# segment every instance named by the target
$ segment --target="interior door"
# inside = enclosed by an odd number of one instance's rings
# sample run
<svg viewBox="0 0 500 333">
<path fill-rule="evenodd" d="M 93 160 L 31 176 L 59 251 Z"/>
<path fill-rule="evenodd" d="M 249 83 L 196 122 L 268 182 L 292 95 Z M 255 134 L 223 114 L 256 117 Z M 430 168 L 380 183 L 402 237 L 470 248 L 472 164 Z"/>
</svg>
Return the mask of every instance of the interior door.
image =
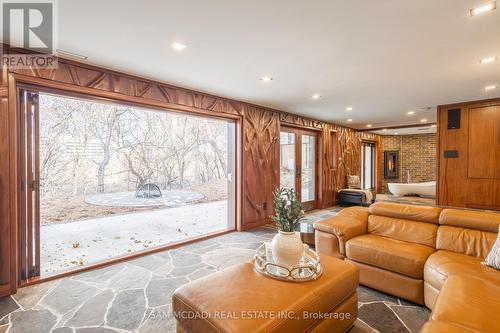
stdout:
<svg viewBox="0 0 500 333">
<path fill-rule="evenodd" d="M 38 178 L 39 172 L 39 160 L 38 111 L 38 93 L 31 90 L 19 89 L 19 105 L 20 135 L 19 140 L 20 144 L 19 157 L 19 180 L 20 196 L 19 213 L 20 219 L 19 223 L 20 251 L 19 259 L 20 279 L 22 283 L 40 275 L 40 217 L 39 182 Z"/>
<path fill-rule="evenodd" d="M 282 128 L 280 135 L 280 182 L 281 186 L 294 189 L 297 196 L 307 210 L 316 208 L 317 202 L 317 145 L 317 132 L 291 128 Z"/>
</svg>

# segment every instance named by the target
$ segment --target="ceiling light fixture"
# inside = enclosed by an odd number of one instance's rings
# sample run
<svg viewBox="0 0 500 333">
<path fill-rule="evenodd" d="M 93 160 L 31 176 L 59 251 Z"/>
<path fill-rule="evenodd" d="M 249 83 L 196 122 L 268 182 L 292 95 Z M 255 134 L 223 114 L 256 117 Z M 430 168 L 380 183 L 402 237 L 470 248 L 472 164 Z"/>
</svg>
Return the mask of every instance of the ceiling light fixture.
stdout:
<svg viewBox="0 0 500 333">
<path fill-rule="evenodd" d="M 436 124 L 432 124 L 434 125 L 432 125 L 430 126 L 434 128 L 438 126 Z"/>
<path fill-rule="evenodd" d="M 428 121 L 428 119 L 427 118 L 423 118 L 419 121 L 423 123 Z"/>
<path fill-rule="evenodd" d="M 470 9 L 469 14 L 470 12 L 470 16 L 474 16 L 488 12 L 492 11 L 496 9 L 496 1 L 495 1 L 488 4 L 478 7 Z"/>
<path fill-rule="evenodd" d="M 172 48 L 178 51 L 180 51 L 184 50 L 187 46 L 187 45 L 177 42 L 173 42 L 175 43 L 172 43 Z"/>
<path fill-rule="evenodd" d="M 259 80 L 263 82 L 267 82 L 265 83 L 272 81 L 273 79 L 274 78 L 267 76 L 263 76 L 265 77 L 261 77 Z"/>
<path fill-rule="evenodd" d="M 347 111 L 349 112 L 353 110 L 353 108 L 351 107 L 347 107 L 346 110 Z"/>
<path fill-rule="evenodd" d="M 495 85 L 491 85 L 487 86 L 484 88 L 486 92 L 487 91 L 494 90 L 498 87 Z"/>
<path fill-rule="evenodd" d="M 393 134 L 397 135 L 400 133 L 396 132 Z"/>
<path fill-rule="evenodd" d="M 386 132 L 388 130 L 385 128 L 381 130 L 384 132 Z"/>
<path fill-rule="evenodd" d="M 366 126 L 367 128 L 371 128 L 372 126 L 372 124 L 367 124 Z"/>
<path fill-rule="evenodd" d="M 408 111 L 407 114 L 408 115 L 410 116 L 415 114 L 415 112 L 413 111 Z"/>
<path fill-rule="evenodd" d="M 498 60 L 498 59 L 495 55 L 494 57 L 490 57 L 484 58 L 479 61 L 481 65 L 482 64 L 489 64 L 494 62 Z"/>
<path fill-rule="evenodd" d="M 346 120 L 348 121 L 346 122 L 352 122 L 354 120 L 350 118 Z"/>
<path fill-rule="evenodd" d="M 314 94 L 310 97 L 314 100 L 317 100 L 321 98 L 321 95 L 319 94 Z"/>
</svg>

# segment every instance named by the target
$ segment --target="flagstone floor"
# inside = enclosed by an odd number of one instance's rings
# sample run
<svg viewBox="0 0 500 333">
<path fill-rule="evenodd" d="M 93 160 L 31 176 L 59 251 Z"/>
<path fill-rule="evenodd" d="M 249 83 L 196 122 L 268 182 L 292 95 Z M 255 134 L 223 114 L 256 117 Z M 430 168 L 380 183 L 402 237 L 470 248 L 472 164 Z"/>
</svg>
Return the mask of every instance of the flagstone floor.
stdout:
<svg viewBox="0 0 500 333">
<path fill-rule="evenodd" d="M 176 288 L 188 282 L 235 264 L 249 260 L 253 255 L 254 251 L 262 242 L 270 240 L 277 231 L 272 227 L 263 227 L 248 232 L 228 234 L 129 261 L 20 289 L 16 295 L 0 299 L 0 333 L 49 332 L 60 333 L 175 332 L 175 321 L 171 315 L 171 295 Z M 409 302 L 363 287 L 359 287 L 359 318 L 350 333 L 378 332 L 387 333 L 397 332 L 416 333 L 429 318 L 429 310 Z M 337 208 L 309 213 L 308 219 L 320 219 L 336 214 Z"/>
</svg>

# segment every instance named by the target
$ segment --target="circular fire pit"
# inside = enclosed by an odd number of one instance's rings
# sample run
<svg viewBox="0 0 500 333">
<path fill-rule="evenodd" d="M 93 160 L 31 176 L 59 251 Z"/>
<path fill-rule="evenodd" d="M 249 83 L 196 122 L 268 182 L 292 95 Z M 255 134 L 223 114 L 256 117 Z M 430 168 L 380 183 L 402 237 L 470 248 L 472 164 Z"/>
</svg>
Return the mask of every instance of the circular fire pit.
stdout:
<svg viewBox="0 0 500 333">
<path fill-rule="evenodd" d="M 176 207 L 197 202 L 203 199 L 204 197 L 201 193 L 188 191 L 164 191 L 161 196 L 155 197 L 141 197 L 136 196 L 136 192 L 122 192 L 99 194 L 91 195 L 85 198 L 86 203 L 99 206 L 118 207 L 156 207 L 160 206 L 171 207 Z"/>
</svg>

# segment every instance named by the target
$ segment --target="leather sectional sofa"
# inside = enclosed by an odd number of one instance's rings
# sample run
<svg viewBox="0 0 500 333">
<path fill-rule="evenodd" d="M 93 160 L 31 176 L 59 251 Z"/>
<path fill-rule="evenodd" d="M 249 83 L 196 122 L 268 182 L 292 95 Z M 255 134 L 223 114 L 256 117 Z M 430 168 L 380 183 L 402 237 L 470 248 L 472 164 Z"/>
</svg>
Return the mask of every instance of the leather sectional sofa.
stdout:
<svg viewBox="0 0 500 333">
<path fill-rule="evenodd" d="M 392 203 L 378 202 L 368 208 L 354 207 L 344 209 L 337 216 L 314 223 L 316 248 L 320 254 L 334 256 L 355 263 L 360 271 L 360 283 L 364 285 L 426 306 L 432 310 L 430 321 L 424 325 L 421 332 L 500 332 L 500 322 L 497 317 L 500 312 L 500 271 L 481 264 L 495 242 L 500 224 L 500 213 L 454 209 L 442 209 L 437 207 L 406 205 Z"/>
</svg>

